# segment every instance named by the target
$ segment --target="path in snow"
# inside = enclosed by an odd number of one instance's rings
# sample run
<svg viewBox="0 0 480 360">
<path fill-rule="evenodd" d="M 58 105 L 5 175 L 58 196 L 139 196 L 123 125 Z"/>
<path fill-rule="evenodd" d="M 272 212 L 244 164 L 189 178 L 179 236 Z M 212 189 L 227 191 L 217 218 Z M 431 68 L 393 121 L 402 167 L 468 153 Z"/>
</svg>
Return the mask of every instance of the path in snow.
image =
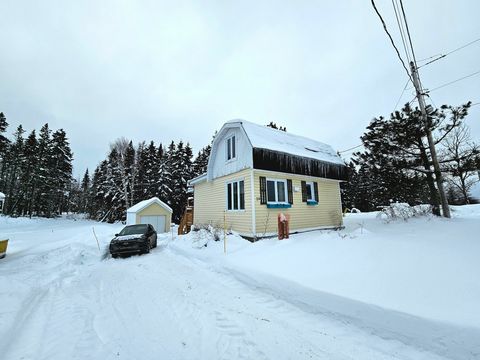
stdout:
<svg viewBox="0 0 480 360">
<path fill-rule="evenodd" d="M 434 355 L 405 345 L 398 341 L 382 339 L 343 321 L 320 314 L 308 313 L 274 296 L 244 285 L 227 274 L 220 274 L 197 262 L 180 255 L 168 247 L 166 237 L 150 255 L 119 259 L 102 259 L 91 236 L 91 222 L 58 220 L 57 222 L 39 221 L 32 226 L 12 225 L 6 230 L 12 240 L 9 254 L 0 265 L 0 299 L 0 353 L 5 360 L 30 359 L 439 359 Z M 94 224 L 104 246 L 112 234 L 118 231 L 118 226 Z"/>
</svg>

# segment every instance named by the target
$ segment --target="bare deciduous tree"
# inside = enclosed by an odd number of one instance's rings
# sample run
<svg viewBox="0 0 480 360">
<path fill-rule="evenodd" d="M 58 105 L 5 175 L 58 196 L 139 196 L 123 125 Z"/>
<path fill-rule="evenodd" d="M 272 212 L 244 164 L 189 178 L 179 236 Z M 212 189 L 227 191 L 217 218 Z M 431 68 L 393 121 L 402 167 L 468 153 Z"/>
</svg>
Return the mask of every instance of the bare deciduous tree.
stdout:
<svg viewBox="0 0 480 360">
<path fill-rule="evenodd" d="M 478 181 L 475 176 L 477 170 L 475 161 L 480 152 L 480 148 L 472 141 L 468 127 L 464 123 L 453 129 L 445 139 L 442 155 L 448 162 L 444 163 L 444 171 L 449 174 L 448 181 L 450 185 L 456 192 L 460 193 L 464 204 L 469 204 L 469 192 L 472 186 Z"/>
</svg>

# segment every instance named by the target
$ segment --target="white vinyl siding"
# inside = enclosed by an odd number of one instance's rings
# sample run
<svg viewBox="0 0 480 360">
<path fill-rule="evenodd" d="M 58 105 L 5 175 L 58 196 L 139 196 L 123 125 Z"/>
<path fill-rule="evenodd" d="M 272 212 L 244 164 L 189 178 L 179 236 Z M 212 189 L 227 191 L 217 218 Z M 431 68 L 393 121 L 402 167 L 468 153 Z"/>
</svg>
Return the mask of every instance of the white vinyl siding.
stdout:
<svg viewBox="0 0 480 360">
<path fill-rule="evenodd" d="M 241 128 L 234 128 L 230 129 L 227 129 L 213 144 L 209 161 L 209 168 L 208 181 L 221 177 L 239 172 L 245 169 L 252 168 L 253 164 L 252 148 L 248 139 Z M 228 159 L 228 143 L 227 139 L 234 137 L 235 139 L 235 157 L 229 160 Z"/>
</svg>

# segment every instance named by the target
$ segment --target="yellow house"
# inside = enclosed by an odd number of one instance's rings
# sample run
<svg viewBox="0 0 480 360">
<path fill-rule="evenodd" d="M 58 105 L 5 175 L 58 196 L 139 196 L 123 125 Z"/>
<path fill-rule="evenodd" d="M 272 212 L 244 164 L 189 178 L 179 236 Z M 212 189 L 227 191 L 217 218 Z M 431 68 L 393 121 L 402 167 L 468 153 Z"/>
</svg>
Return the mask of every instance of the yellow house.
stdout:
<svg viewBox="0 0 480 360">
<path fill-rule="evenodd" d="M 233 120 L 225 123 L 214 139 L 206 173 L 189 181 L 194 191 L 194 225 L 209 224 L 218 227 L 223 227 L 225 221 L 227 228 L 238 232 L 242 236 L 254 239 L 277 234 L 277 218 L 280 213 L 285 214 L 289 220 L 290 233 L 319 229 L 342 227 L 342 211 L 340 191 L 340 182 L 346 180 L 346 167 L 343 161 L 330 146 L 311 139 L 242 120 Z"/>
<path fill-rule="evenodd" d="M 171 224 L 172 210 L 169 206 L 156 197 L 142 201 L 127 209 L 127 218 L 126 225 L 143 224 L 151 224 L 158 233 L 168 232 Z"/>
</svg>

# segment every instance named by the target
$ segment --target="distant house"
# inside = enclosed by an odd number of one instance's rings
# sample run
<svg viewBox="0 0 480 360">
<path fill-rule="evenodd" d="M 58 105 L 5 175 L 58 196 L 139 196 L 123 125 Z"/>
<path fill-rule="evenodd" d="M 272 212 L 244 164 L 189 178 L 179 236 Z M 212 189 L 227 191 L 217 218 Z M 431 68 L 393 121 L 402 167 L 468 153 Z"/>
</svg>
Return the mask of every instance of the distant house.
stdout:
<svg viewBox="0 0 480 360">
<path fill-rule="evenodd" d="M 127 209 L 127 225 L 142 224 L 151 224 L 158 233 L 168 232 L 170 228 L 172 213 L 172 209 L 166 204 L 156 197 L 142 201 Z"/>
<path fill-rule="evenodd" d="M 224 124 L 214 139 L 206 173 L 189 181 L 194 190 L 194 224 L 211 224 L 222 228 L 225 220 L 227 227 L 249 238 L 258 238 L 275 234 L 277 230 L 277 215 L 282 211 L 289 219 L 291 233 L 316 229 L 333 228 L 342 226 L 342 211 L 340 191 L 340 182 L 346 178 L 346 165 L 330 146 L 311 139 L 242 120 L 233 120 Z"/>
</svg>

